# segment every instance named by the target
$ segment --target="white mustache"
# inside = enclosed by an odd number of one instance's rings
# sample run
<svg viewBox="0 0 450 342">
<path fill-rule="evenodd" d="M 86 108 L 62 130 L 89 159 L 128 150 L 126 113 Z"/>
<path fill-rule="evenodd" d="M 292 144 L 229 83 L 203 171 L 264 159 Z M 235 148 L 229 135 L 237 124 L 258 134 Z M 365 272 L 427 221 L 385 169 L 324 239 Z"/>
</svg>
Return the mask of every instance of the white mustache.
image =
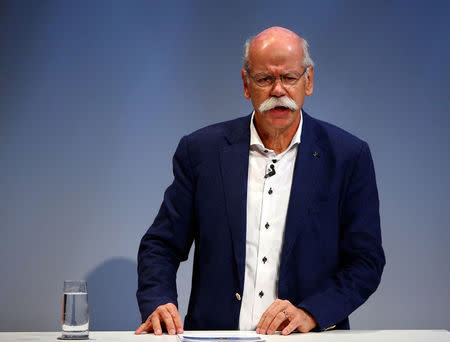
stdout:
<svg viewBox="0 0 450 342">
<path fill-rule="evenodd" d="M 294 110 L 294 111 L 299 109 L 298 105 L 296 104 L 294 100 L 287 96 L 280 97 L 276 97 L 272 96 L 264 101 L 259 107 L 258 109 L 260 113 L 268 111 L 275 108 L 276 107 L 281 106 L 289 108 L 290 110 Z"/>
</svg>

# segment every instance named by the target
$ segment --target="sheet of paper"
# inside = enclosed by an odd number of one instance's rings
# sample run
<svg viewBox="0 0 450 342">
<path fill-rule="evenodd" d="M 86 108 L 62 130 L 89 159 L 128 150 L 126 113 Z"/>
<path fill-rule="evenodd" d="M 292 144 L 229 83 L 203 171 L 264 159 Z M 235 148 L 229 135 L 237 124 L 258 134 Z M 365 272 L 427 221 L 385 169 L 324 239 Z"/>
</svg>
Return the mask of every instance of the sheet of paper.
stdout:
<svg viewBox="0 0 450 342">
<path fill-rule="evenodd" d="M 179 334 L 178 337 L 181 342 L 264 342 L 265 340 L 259 335 L 253 332 L 241 332 L 237 331 L 229 332 L 218 332 L 207 331 L 203 332 L 195 332 L 183 334 Z"/>
</svg>

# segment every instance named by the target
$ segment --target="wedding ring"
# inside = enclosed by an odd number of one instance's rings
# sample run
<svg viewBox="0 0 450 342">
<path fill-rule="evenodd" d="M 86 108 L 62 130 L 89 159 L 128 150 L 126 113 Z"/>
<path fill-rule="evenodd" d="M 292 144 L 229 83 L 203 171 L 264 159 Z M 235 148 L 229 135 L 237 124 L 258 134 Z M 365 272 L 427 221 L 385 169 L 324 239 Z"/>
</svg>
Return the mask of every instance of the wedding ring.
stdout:
<svg viewBox="0 0 450 342">
<path fill-rule="evenodd" d="M 281 311 L 284 313 L 286 320 L 288 318 L 288 314 L 286 310 Z"/>
</svg>

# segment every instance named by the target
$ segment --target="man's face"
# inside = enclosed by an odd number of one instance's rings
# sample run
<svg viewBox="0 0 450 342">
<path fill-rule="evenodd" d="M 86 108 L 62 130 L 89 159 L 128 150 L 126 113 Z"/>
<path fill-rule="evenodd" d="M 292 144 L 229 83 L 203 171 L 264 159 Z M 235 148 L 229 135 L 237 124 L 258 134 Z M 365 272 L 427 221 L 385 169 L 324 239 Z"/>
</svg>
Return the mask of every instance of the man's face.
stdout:
<svg viewBox="0 0 450 342">
<path fill-rule="evenodd" d="M 255 119 L 257 123 L 257 127 L 268 133 L 283 132 L 287 130 L 291 130 L 295 131 L 300 120 L 300 110 L 304 103 L 305 95 L 311 95 L 313 91 L 313 70 L 310 66 L 308 78 L 305 73 L 295 85 L 285 86 L 278 77 L 271 86 L 263 87 L 258 86 L 252 78 L 248 77 L 244 68 L 241 73 L 244 85 L 244 94 L 247 99 L 251 99 L 255 112 Z M 255 40 L 250 49 L 249 57 L 250 59 L 250 71 L 251 75 L 256 75 L 260 73 L 266 73 L 274 76 L 278 76 L 292 71 L 302 74 L 306 69 L 302 66 L 303 54 L 302 46 L 300 40 L 282 38 L 277 39 L 273 38 L 260 41 Z M 294 110 L 278 108 L 267 111 L 261 113 L 258 108 L 266 100 L 271 97 L 280 98 L 284 96 L 290 97 L 298 106 L 298 110 Z"/>
</svg>

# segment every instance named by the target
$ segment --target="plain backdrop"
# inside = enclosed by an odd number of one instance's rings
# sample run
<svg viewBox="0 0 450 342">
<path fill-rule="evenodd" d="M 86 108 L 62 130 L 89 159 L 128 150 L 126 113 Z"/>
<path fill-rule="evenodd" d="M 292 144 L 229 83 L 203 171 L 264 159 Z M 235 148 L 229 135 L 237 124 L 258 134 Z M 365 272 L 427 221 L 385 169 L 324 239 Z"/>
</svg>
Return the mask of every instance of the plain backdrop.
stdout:
<svg viewBox="0 0 450 342">
<path fill-rule="evenodd" d="M 350 317 L 353 329 L 450 329 L 450 228 L 450 132 L 450 37 L 450 1 L 163 1 L 1 1 L 0 8 L 0 331 L 44 331 L 61 329 L 62 284 L 65 279 L 86 279 L 88 283 L 92 330 L 134 330 L 140 322 L 136 301 L 136 255 L 140 239 L 152 222 L 160 206 L 164 190 L 172 182 L 171 159 L 180 137 L 201 127 L 251 113 L 251 103 L 244 98 L 240 76 L 242 49 L 245 39 L 272 25 L 280 25 L 297 32 L 309 41 L 315 65 L 314 93 L 303 106 L 312 116 L 335 124 L 368 141 L 374 160 L 381 204 L 382 233 L 387 262 L 379 290 Z M 180 310 L 184 318 L 190 288 L 192 260 L 181 264 L 178 280 Z"/>
</svg>

